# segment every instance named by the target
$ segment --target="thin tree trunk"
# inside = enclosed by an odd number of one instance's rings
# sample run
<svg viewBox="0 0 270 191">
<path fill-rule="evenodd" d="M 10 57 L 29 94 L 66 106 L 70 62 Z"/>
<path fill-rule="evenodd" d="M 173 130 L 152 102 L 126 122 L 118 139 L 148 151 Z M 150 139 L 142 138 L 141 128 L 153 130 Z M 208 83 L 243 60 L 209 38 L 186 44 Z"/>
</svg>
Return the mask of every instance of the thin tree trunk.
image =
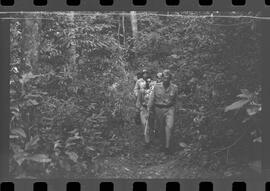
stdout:
<svg viewBox="0 0 270 191">
<path fill-rule="evenodd" d="M 135 11 L 131 11 L 130 14 L 131 22 L 132 30 L 132 34 L 135 41 L 136 41 L 137 37 L 137 33 L 138 29 L 137 24 L 137 19 L 136 12 Z"/>
<path fill-rule="evenodd" d="M 73 78 L 75 74 L 76 77 L 77 66 L 76 65 L 76 53 L 75 32 L 75 28 L 74 30 L 75 25 L 74 16 L 74 12 L 71 12 L 68 16 L 70 27 L 70 46 L 68 50 L 69 56 L 69 62 L 66 69 L 66 75 L 69 77 Z"/>
<path fill-rule="evenodd" d="M 132 64 L 134 61 L 134 63 L 137 61 L 135 61 L 137 57 L 136 54 L 136 46 L 138 38 L 138 28 L 137 19 L 137 15 L 135 11 L 131 11 L 130 13 L 130 17 L 132 32 L 133 40 L 131 42 L 130 47 L 132 52 L 130 52 L 130 57 L 132 61 L 131 60 Z"/>
<path fill-rule="evenodd" d="M 119 17 L 118 26 L 118 40 L 119 44 L 121 44 L 120 41 L 120 36 L 121 22 L 121 17 Z"/>
<path fill-rule="evenodd" d="M 24 55 L 25 59 L 24 63 L 32 69 L 34 68 L 36 63 L 37 63 L 39 55 L 40 37 L 39 29 L 41 24 L 41 20 L 40 20 L 38 15 L 33 15 L 32 17 L 38 18 L 36 19 L 25 19 L 25 25 L 23 37 L 24 39 L 24 45 L 23 43 L 24 51 Z M 28 16 L 26 15 L 25 15 L 26 17 Z"/>
<path fill-rule="evenodd" d="M 125 16 L 123 13 L 122 18 L 122 22 L 123 36 L 123 44 L 125 48 L 125 20 L 124 16 Z"/>
</svg>

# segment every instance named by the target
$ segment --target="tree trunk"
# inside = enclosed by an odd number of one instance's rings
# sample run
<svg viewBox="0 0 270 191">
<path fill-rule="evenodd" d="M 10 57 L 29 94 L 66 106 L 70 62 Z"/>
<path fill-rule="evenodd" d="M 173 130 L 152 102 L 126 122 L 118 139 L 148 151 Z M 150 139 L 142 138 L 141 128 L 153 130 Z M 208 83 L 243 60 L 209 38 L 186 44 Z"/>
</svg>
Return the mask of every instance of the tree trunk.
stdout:
<svg viewBox="0 0 270 191">
<path fill-rule="evenodd" d="M 123 37 L 123 44 L 125 48 L 125 16 L 123 13 L 122 18 L 122 23 Z"/>
<path fill-rule="evenodd" d="M 71 78 L 72 78 L 77 75 L 76 56 L 76 47 L 75 38 L 76 40 L 75 31 L 75 24 L 74 12 L 70 12 L 68 16 L 69 23 L 70 29 L 69 28 L 70 32 L 70 45 L 68 49 L 69 59 L 68 59 L 69 61 L 66 70 L 66 75 Z"/>
<path fill-rule="evenodd" d="M 137 19 L 136 12 L 135 11 L 131 11 L 130 14 L 131 22 L 132 30 L 132 34 L 135 41 L 136 41 L 137 37 L 137 32 L 138 31 L 137 27 L 138 29 L 137 24 Z"/>
<path fill-rule="evenodd" d="M 130 55 L 129 60 L 130 58 L 130 64 L 131 62 L 133 66 L 134 62 L 136 66 L 136 57 L 137 59 L 136 50 L 136 43 L 138 39 L 138 29 L 137 20 L 137 16 L 135 11 L 131 11 L 130 13 L 130 17 L 132 32 L 133 39 L 130 44 L 130 50 L 131 50 L 129 54 Z"/>
<path fill-rule="evenodd" d="M 23 35 L 24 41 L 23 45 L 24 49 L 24 64 L 32 69 L 35 69 L 36 64 L 38 60 L 39 54 L 40 38 L 40 34 L 39 30 L 41 23 L 41 22 L 39 15 L 35 15 L 37 14 L 30 16 L 35 18 L 37 19 L 25 19 L 25 21 L 24 25 L 25 25 L 24 29 L 24 33 Z M 25 17 L 28 17 L 26 14 Z"/>
</svg>

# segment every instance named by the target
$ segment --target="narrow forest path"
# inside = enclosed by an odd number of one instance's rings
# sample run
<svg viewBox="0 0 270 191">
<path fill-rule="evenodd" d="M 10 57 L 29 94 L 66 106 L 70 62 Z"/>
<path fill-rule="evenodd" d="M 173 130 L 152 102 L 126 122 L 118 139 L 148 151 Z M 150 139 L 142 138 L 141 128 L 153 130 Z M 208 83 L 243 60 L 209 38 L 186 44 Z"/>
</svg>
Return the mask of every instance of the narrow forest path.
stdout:
<svg viewBox="0 0 270 191">
<path fill-rule="evenodd" d="M 158 146 L 153 145 L 149 148 L 144 148 L 141 140 L 137 140 L 135 147 L 135 151 L 128 153 L 119 154 L 118 156 L 108 157 L 99 160 L 98 165 L 99 166 L 98 175 L 99 178 L 119 178 L 150 179 L 169 178 L 173 178 L 182 179 L 186 178 L 190 179 L 195 178 L 218 178 L 247 177 L 254 176 L 254 171 L 247 167 L 232 167 L 225 166 L 219 169 L 211 170 L 198 164 L 194 164 L 190 161 L 184 156 L 184 151 L 180 150 L 171 155 L 166 155 L 159 150 Z M 137 139 L 141 139 L 139 136 Z"/>
</svg>

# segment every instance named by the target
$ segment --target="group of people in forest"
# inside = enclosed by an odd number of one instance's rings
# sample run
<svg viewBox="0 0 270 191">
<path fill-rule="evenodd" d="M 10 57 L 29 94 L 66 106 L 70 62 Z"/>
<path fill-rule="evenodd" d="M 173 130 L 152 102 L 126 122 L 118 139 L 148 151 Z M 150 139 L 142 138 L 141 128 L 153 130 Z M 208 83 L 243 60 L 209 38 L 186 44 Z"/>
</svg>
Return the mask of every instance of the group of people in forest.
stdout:
<svg viewBox="0 0 270 191">
<path fill-rule="evenodd" d="M 136 97 L 136 101 L 137 115 L 140 123 L 143 127 L 145 146 L 149 147 L 152 141 L 152 137 L 150 137 L 150 131 L 154 129 L 159 130 L 165 130 L 165 144 L 161 147 L 163 151 L 167 154 L 172 153 L 171 144 L 170 146 L 172 129 L 174 124 L 174 120 L 175 108 L 177 99 L 178 91 L 178 87 L 171 82 L 172 76 L 171 72 L 167 69 L 163 71 L 156 74 L 156 80 L 152 79 L 149 72 L 146 70 L 142 70 L 142 76 L 138 76 L 137 79 L 134 90 L 134 93 Z"/>
</svg>

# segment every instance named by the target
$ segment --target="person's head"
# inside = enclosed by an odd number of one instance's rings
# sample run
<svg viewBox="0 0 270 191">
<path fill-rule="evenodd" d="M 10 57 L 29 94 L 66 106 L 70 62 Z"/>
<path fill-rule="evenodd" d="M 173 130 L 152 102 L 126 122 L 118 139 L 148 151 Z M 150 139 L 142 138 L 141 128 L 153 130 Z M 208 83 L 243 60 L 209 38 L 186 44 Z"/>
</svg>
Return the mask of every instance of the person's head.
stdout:
<svg viewBox="0 0 270 191">
<path fill-rule="evenodd" d="M 137 79 L 143 78 L 142 77 L 142 72 L 141 71 L 136 74 Z"/>
<path fill-rule="evenodd" d="M 156 76 L 157 80 L 155 81 L 159 82 L 163 81 L 162 80 L 163 73 L 159 72 L 159 74 L 158 72 Z"/>
<path fill-rule="evenodd" d="M 147 79 L 149 76 L 149 74 L 147 70 L 145 68 L 142 73 L 142 75 L 143 79 Z"/>
<path fill-rule="evenodd" d="M 172 75 L 170 71 L 170 70 L 167 69 L 163 71 L 163 82 L 165 83 L 169 83 L 171 81 Z"/>
<path fill-rule="evenodd" d="M 150 87 L 151 79 L 149 78 L 146 79 L 146 84 L 145 89 L 149 89 Z"/>
</svg>

